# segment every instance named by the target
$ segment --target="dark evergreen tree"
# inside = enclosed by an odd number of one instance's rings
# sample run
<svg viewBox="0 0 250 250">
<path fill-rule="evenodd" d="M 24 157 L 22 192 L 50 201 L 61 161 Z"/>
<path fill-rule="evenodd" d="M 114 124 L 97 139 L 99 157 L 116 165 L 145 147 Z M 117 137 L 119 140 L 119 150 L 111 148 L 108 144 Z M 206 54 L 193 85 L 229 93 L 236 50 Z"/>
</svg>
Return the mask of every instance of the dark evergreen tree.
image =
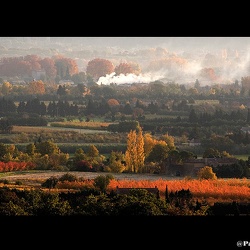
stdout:
<svg viewBox="0 0 250 250">
<path fill-rule="evenodd" d="M 189 122 L 193 123 L 197 122 L 198 118 L 196 113 L 194 109 L 193 108 L 190 110 L 189 117 Z"/>
<path fill-rule="evenodd" d="M 250 121 L 250 108 L 248 108 L 247 111 L 247 116 L 246 121 L 249 125 Z"/>
</svg>

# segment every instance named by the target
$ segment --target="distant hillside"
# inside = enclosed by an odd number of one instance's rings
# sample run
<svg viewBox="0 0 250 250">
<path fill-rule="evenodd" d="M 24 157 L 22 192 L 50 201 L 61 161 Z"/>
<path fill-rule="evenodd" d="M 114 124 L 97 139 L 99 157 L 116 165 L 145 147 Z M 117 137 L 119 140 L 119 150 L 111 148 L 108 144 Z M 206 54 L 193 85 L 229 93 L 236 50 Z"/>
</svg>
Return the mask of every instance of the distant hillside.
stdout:
<svg viewBox="0 0 250 250">
<path fill-rule="evenodd" d="M 29 47 L 46 46 L 44 47 L 50 46 L 51 48 L 60 47 L 66 45 L 79 46 L 80 49 L 85 46 L 93 48 L 102 48 L 115 47 L 130 50 L 130 49 L 147 48 L 165 47 L 172 50 L 194 50 L 200 49 L 219 50 L 223 48 L 226 48 L 242 50 L 249 48 L 250 42 L 250 37 L 100 37 L 95 37 L 0 37 L 0 45 L 4 46 L 8 48 L 25 48 Z"/>
</svg>

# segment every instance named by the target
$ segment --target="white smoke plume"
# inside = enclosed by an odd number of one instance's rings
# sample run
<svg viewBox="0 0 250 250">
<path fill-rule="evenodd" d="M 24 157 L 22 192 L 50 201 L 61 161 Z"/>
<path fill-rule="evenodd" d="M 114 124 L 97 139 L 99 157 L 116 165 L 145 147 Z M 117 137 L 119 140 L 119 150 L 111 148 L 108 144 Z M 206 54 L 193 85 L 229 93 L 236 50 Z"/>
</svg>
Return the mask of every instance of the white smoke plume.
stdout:
<svg viewBox="0 0 250 250">
<path fill-rule="evenodd" d="M 97 84 L 102 85 L 100 84 L 109 85 L 113 83 L 118 84 L 123 84 L 142 83 L 148 83 L 164 78 L 164 74 L 160 75 L 159 73 L 149 73 L 136 75 L 134 74 L 125 74 L 127 75 L 122 74 L 116 75 L 116 73 L 114 72 L 110 74 L 109 74 L 104 77 L 100 77 L 97 83 Z"/>
</svg>

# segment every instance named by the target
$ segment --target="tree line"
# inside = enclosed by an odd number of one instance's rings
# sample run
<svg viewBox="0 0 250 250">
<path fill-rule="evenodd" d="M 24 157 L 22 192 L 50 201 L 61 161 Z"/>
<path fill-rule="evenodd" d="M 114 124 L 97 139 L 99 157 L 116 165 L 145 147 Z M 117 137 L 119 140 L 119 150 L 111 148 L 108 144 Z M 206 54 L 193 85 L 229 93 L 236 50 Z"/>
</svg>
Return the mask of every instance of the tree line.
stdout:
<svg viewBox="0 0 250 250">
<path fill-rule="evenodd" d="M 197 155 L 190 151 L 182 150 L 176 147 L 174 138 L 168 134 L 164 134 L 157 138 L 146 132 L 144 133 L 138 122 L 136 128 L 127 133 L 127 139 L 124 151 L 112 150 L 106 156 L 100 153 L 97 146 L 90 144 L 85 151 L 80 147 L 76 148 L 74 154 L 70 157 L 69 153 L 63 152 L 57 145 L 50 140 L 43 140 L 39 138 L 34 143 L 30 143 L 24 146 L 21 150 L 13 144 L 7 145 L 0 142 L 0 161 L 6 163 L 11 162 L 30 163 L 25 165 L 27 169 L 48 170 L 83 171 L 125 173 L 165 173 L 167 165 L 171 162 L 171 165 L 183 164 L 188 160 L 196 159 Z M 245 161 L 241 160 L 236 160 L 229 165 L 211 166 L 214 173 L 220 178 L 242 178 L 250 176 L 249 165 L 249 159 Z M 203 154 L 203 158 L 234 158 L 227 151 L 219 151 L 213 147 L 205 150 Z M 0 171 L 15 171 L 13 163 L 8 165 L 4 164 Z"/>
<path fill-rule="evenodd" d="M 139 74 L 141 71 L 139 64 L 135 63 L 130 63 L 122 62 L 115 66 L 111 61 L 106 59 L 100 58 L 95 58 L 89 61 L 86 67 L 86 72 L 79 72 L 79 69 L 76 60 L 59 55 L 51 57 L 52 58 L 47 57 L 43 58 L 39 56 L 35 55 L 25 55 L 27 56 L 13 57 L 5 57 L 1 58 L 0 72 L 0 76 L 9 78 L 14 77 L 22 77 L 20 78 L 28 81 L 34 78 L 34 72 L 40 72 L 38 81 L 39 79 L 48 83 L 59 83 L 60 80 L 71 80 L 76 83 L 76 84 L 87 80 L 91 82 L 91 79 L 97 79 L 102 76 L 115 72 L 117 74 L 127 74 L 131 73 L 135 74 Z"/>
</svg>

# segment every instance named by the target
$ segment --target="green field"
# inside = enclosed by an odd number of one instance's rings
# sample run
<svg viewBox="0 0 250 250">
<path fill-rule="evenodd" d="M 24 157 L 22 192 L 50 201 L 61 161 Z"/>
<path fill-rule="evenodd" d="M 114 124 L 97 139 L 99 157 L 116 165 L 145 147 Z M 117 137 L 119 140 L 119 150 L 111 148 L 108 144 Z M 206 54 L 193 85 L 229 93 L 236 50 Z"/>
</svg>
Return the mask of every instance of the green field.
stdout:
<svg viewBox="0 0 250 250">
<path fill-rule="evenodd" d="M 250 155 L 250 154 L 248 155 L 234 155 L 234 157 L 236 157 L 238 159 L 244 160 L 244 161 L 248 160 L 248 158 Z"/>
</svg>

